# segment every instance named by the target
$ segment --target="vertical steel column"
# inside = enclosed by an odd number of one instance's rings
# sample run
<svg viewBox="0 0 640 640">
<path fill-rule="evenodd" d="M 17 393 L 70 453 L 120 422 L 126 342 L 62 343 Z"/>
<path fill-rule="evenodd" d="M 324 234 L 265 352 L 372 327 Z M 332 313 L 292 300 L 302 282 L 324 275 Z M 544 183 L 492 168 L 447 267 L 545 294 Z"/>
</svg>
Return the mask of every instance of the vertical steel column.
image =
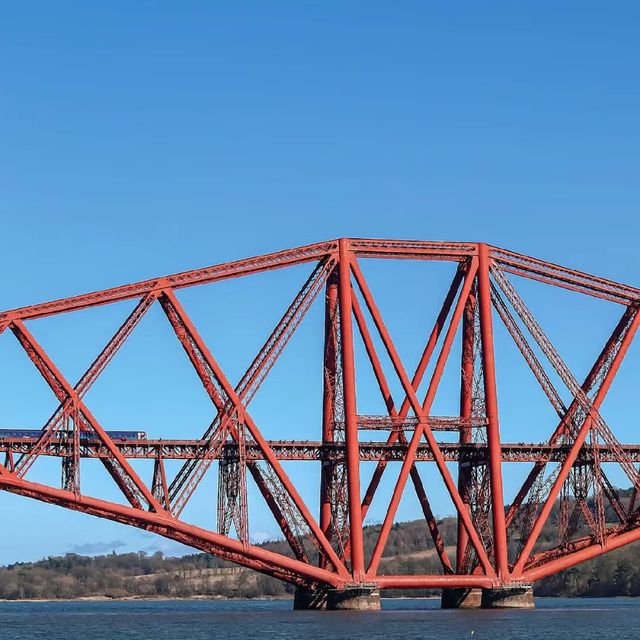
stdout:
<svg viewBox="0 0 640 640">
<path fill-rule="evenodd" d="M 508 557 L 501 462 L 501 451 L 496 383 L 492 321 L 492 308 L 490 286 L 490 259 L 488 246 L 481 242 L 478 246 L 479 257 L 478 280 L 478 296 L 482 350 L 482 360 L 487 418 L 487 438 L 488 446 L 494 547 L 495 551 L 495 566 L 499 577 L 503 579 L 508 578 Z"/>
<path fill-rule="evenodd" d="M 335 390 L 337 371 L 337 347 L 336 334 L 338 319 L 338 273 L 335 269 L 329 277 L 326 287 L 325 306 L 325 326 L 323 364 L 323 403 L 322 426 L 322 445 L 331 445 L 334 440 Z M 335 463 L 329 460 L 322 459 L 321 464 L 320 510 L 320 528 L 330 543 L 332 538 L 332 518 L 331 491 L 335 469 Z M 328 560 L 324 554 L 320 552 L 319 561 L 321 567 L 326 568 L 328 564 Z"/>
<path fill-rule="evenodd" d="M 476 300 L 472 290 L 468 297 L 463 318 L 462 337 L 461 385 L 460 392 L 460 415 L 463 420 L 469 420 L 469 424 L 464 424 L 460 427 L 459 440 L 461 444 L 472 442 L 471 418 L 473 411 L 474 363 L 474 342 L 475 338 L 474 323 Z M 470 497 L 471 471 L 469 462 L 458 462 L 458 490 L 466 509 L 470 514 Z M 464 569 L 464 560 L 469 540 L 468 534 L 460 515 L 458 513 L 457 526 L 456 570 L 460 574 Z"/>
<path fill-rule="evenodd" d="M 364 555 L 361 504 L 359 469 L 359 449 L 357 417 L 352 313 L 351 262 L 351 253 L 348 239 L 342 238 L 339 242 L 339 300 L 344 409 L 345 417 L 345 435 L 349 508 L 351 564 L 354 581 L 358 582 L 362 580 L 364 575 Z"/>
<path fill-rule="evenodd" d="M 154 462 L 154 466 L 152 480 L 152 492 L 160 504 L 166 509 L 170 509 L 169 500 L 169 495 L 166 474 L 162 454 L 159 449 L 157 456 Z"/>
</svg>

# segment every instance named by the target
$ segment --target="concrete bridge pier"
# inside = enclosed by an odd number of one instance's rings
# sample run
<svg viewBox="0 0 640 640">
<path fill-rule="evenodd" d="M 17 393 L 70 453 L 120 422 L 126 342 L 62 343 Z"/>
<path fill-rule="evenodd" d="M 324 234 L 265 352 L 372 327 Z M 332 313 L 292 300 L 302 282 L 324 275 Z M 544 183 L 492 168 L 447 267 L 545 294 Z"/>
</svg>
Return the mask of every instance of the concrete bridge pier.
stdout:
<svg viewBox="0 0 640 640">
<path fill-rule="evenodd" d="M 507 585 L 500 587 L 484 589 L 482 591 L 481 607 L 487 609 L 531 609 L 535 608 L 535 600 L 533 592 L 533 586 L 530 584 L 520 584 L 518 585 Z"/>
<path fill-rule="evenodd" d="M 451 588 L 442 590 L 441 607 L 445 609 L 475 609 L 479 608 L 488 609 L 506 609 L 510 608 L 519 609 L 528 609 L 535 608 L 535 603 L 532 584 L 518 584 L 516 585 L 507 585 L 491 588 L 475 589 Z"/>
<path fill-rule="evenodd" d="M 442 589 L 441 602 L 441 608 L 446 609 L 475 609 L 480 608 L 482 597 L 482 589 L 478 588 L 471 589 L 467 588 L 446 588 Z"/>
<path fill-rule="evenodd" d="M 380 610 L 380 592 L 374 585 L 353 585 L 340 589 L 310 589 L 299 587 L 295 590 L 293 609 L 298 610 L 330 610 L 361 611 L 375 611 Z"/>
<path fill-rule="evenodd" d="M 304 587 L 297 587 L 294 593 L 293 610 L 323 610 L 327 608 L 327 589 L 317 588 L 319 589 L 311 589 Z"/>
</svg>

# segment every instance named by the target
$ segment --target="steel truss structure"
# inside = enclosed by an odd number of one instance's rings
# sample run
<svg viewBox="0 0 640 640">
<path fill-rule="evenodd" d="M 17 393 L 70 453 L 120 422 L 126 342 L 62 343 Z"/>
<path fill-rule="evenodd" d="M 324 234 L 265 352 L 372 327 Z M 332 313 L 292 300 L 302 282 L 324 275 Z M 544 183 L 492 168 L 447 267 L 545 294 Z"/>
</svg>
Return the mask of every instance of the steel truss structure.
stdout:
<svg viewBox="0 0 640 640">
<path fill-rule="evenodd" d="M 1 438 L 0 489 L 144 529 L 300 586 L 340 588 L 365 584 L 383 588 L 492 587 L 532 582 L 640 538 L 639 472 L 640 444 L 621 444 L 599 411 L 639 326 L 639 289 L 484 244 L 360 239 L 339 239 L 0 313 L 0 333 L 13 334 L 60 404 L 36 438 Z M 83 400 L 85 395 L 152 306 L 159 304 L 212 403 L 214 417 L 198 440 L 113 440 Z M 233 386 L 176 295 L 177 290 L 306 263 L 312 264 L 311 273 L 239 382 Z M 324 299 L 323 416 L 317 441 L 266 440 L 248 407 L 315 300 Z M 456 262 L 456 271 L 413 375 L 405 369 L 361 268 L 362 261 L 372 259 Z M 511 282 L 519 277 L 622 305 L 622 315 L 583 383 L 576 379 Z M 501 443 L 494 346 L 494 325 L 501 321 L 557 415 L 556 427 L 544 443 Z M 137 300 L 136 307 L 76 384 L 68 381 L 28 328 L 31 320 L 127 300 Z M 380 564 L 401 499 L 409 483 L 415 491 L 443 570 L 435 575 L 385 575 Z M 250 543 L 247 482 L 256 484 L 291 550 L 281 554 Z M 457 540 L 444 540 L 416 463 L 434 463 L 458 518 Z M 180 516 L 207 472 L 218 466 L 217 531 L 186 523 Z M 390 462 L 399 463 L 400 469 L 373 551 L 365 555 L 362 524 Z M 364 415 L 358 412 L 354 342 L 361 340 L 388 414 Z M 459 416 L 433 416 L 431 410 L 455 341 L 461 340 Z M 320 461 L 320 515 L 314 516 L 280 462 L 288 460 Z M 99 459 L 122 493 L 122 504 L 82 492 L 81 459 Z M 41 484 L 28 478 L 35 461 L 43 455 L 62 459 L 62 487 Z M 502 472 L 506 462 L 531 462 L 530 471 L 512 503 L 505 505 Z M 604 463 L 619 465 L 632 491 L 622 495 L 605 474 Z M 129 461 L 138 458 L 154 460 L 153 477 L 144 482 Z M 557 523 L 557 543 L 541 547 L 538 543 L 545 524 Z M 402 398 L 394 398 L 382 361 L 390 362 L 402 390 Z M 367 487 L 361 481 L 361 462 L 378 463 Z M 178 472 L 171 477 L 164 466 L 167 459 L 183 460 Z M 553 379 L 561 381 L 572 400 L 565 402 Z M 362 432 L 381 432 L 377 441 L 363 440 Z M 455 432 L 456 442 L 436 437 L 441 432 Z"/>
</svg>

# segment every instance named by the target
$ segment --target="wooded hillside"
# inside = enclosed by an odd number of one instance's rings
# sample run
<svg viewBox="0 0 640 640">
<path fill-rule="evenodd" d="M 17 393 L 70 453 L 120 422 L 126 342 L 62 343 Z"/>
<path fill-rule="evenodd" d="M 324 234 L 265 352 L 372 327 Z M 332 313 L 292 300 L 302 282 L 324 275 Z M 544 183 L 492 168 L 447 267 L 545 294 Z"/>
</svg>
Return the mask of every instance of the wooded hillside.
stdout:
<svg viewBox="0 0 640 640">
<path fill-rule="evenodd" d="M 182 557 L 165 557 L 160 553 L 150 556 L 143 553 L 114 554 L 92 557 L 70 554 L 30 563 L 20 563 L 0 568 L 0 599 L 69 599 L 83 597 L 107 597 L 111 598 L 134 597 L 285 597 L 293 593 L 292 587 L 272 578 L 232 565 L 206 554 L 194 554 Z M 631 545 L 536 584 L 536 595 L 555 596 L 640 596 L 640 562 L 638 545 Z M 403 574 L 441 572 L 424 520 L 395 524 L 389 539 L 381 567 L 382 572 Z M 454 539 L 455 519 L 447 518 L 439 523 L 444 540 Z M 365 548 L 370 553 L 377 537 L 379 526 L 372 526 L 365 529 Z M 434 595 L 439 592 L 422 590 L 409 593 L 388 591 L 382 595 Z M 266 543 L 262 546 L 286 553 L 286 543 L 277 541 Z M 543 543 L 552 544 L 551 536 L 548 532 L 543 535 Z"/>
</svg>

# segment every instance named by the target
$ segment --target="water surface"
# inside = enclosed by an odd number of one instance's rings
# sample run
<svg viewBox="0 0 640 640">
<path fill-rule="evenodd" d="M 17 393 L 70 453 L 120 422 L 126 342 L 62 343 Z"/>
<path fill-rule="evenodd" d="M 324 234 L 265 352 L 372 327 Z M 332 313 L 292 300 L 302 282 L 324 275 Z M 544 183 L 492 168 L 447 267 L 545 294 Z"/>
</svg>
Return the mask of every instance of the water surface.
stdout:
<svg viewBox="0 0 640 640">
<path fill-rule="evenodd" d="M 473 611 L 441 610 L 437 600 L 384 600 L 382 612 L 293 612 L 290 601 L 183 601 L 63 602 L 0 602 L 0 627 L 2 640 L 122 640 L 202 640 L 211 638 L 277 640 L 308 640 L 342 638 L 353 640 L 473 639 L 526 640 L 536 638 L 548 640 L 572 638 L 581 639 L 616 640 L 639 637 L 640 599 L 550 599 L 537 599 L 537 610 L 477 610 Z"/>
</svg>

